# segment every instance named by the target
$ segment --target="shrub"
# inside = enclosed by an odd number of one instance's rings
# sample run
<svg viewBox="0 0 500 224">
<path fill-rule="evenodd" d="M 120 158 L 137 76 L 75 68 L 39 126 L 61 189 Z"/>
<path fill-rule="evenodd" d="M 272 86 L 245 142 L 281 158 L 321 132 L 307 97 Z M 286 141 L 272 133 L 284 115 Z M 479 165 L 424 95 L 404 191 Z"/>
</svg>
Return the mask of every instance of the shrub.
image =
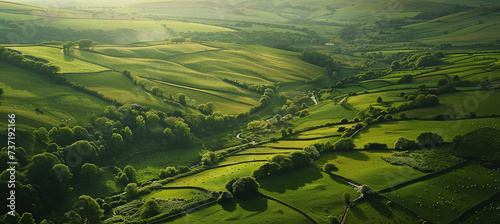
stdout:
<svg viewBox="0 0 500 224">
<path fill-rule="evenodd" d="M 228 191 L 224 191 L 224 192 L 221 193 L 223 194 L 220 194 L 217 200 L 218 203 L 228 203 L 233 202 L 233 195 L 232 193 Z"/>
<path fill-rule="evenodd" d="M 253 177 L 241 177 L 236 180 L 232 185 L 233 194 L 236 196 L 247 195 L 258 191 L 259 184 L 258 183 Z"/>
<path fill-rule="evenodd" d="M 325 163 L 322 168 L 324 172 L 330 173 L 336 171 L 340 170 L 334 165 L 336 164 L 329 163 Z"/>
<path fill-rule="evenodd" d="M 421 133 L 417 138 L 416 141 L 422 148 L 426 148 L 427 146 L 431 148 L 435 148 L 436 145 L 444 143 L 444 142 L 443 138 L 439 135 L 434 133 L 428 132 L 423 132 L 425 133 Z"/>
<path fill-rule="evenodd" d="M 362 185 L 362 186 L 358 191 L 362 197 L 365 195 L 370 195 L 375 194 L 375 192 L 371 186 L 367 185 Z"/>
<path fill-rule="evenodd" d="M 141 207 L 141 211 L 140 216 L 142 219 L 152 217 L 159 214 L 160 212 L 160 208 L 156 200 L 152 199 L 150 199 Z"/>
<path fill-rule="evenodd" d="M 394 145 L 394 149 L 399 150 L 407 150 L 416 148 L 418 146 L 416 142 L 412 140 L 410 140 L 404 137 L 400 137 L 395 143 Z"/>
<path fill-rule="evenodd" d="M 335 151 L 344 151 L 353 150 L 355 146 L 354 141 L 352 138 L 343 138 L 335 142 L 333 146 Z"/>
<path fill-rule="evenodd" d="M 350 203 L 351 195 L 349 192 L 344 192 L 342 195 L 342 199 L 345 204 L 349 204 Z"/>
<path fill-rule="evenodd" d="M 370 142 L 364 145 L 364 150 L 387 150 L 388 148 L 387 144 L 378 143 L 374 143 Z"/>
</svg>

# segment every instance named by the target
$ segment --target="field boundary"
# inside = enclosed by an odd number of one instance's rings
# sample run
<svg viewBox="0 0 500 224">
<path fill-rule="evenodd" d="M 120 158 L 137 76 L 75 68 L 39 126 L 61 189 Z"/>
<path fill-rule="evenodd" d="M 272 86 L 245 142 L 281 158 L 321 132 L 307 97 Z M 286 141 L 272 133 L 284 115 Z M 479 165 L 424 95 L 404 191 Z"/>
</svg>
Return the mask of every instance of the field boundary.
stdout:
<svg viewBox="0 0 500 224">
<path fill-rule="evenodd" d="M 284 205 L 298 212 L 306 217 L 311 221 L 316 224 L 318 224 L 318 222 L 313 218 L 303 211 L 298 208 L 294 207 L 296 206 L 291 205 L 273 197 L 266 195 L 260 192 L 256 192 L 260 195 L 270 200 L 272 200 Z"/>
<path fill-rule="evenodd" d="M 328 135 L 316 137 L 308 138 L 299 138 L 295 139 L 289 138 L 281 138 L 280 141 L 305 141 L 316 140 L 325 138 L 334 137 L 339 137 L 343 134 L 331 134 L 333 135 Z"/>
<path fill-rule="evenodd" d="M 462 162 L 443 169 L 441 170 L 436 171 L 423 176 L 398 184 L 388 188 L 383 189 L 378 191 L 380 193 L 388 193 L 399 189 L 408 186 L 412 184 L 430 179 L 431 179 L 444 174 L 448 172 L 451 172 L 451 170 L 456 168 L 460 168 L 469 164 L 471 162 L 467 161 Z"/>
</svg>

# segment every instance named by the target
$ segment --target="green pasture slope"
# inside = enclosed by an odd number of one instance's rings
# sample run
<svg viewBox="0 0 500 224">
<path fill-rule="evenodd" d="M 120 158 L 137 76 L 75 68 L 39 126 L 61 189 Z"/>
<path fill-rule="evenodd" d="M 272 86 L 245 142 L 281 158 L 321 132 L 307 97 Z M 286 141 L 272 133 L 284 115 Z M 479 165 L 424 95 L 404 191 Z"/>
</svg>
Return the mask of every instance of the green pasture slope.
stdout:
<svg viewBox="0 0 500 224">
<path fill-rule="evenodd" d="M 440 134 L 446 142 L 451 142 L 454 136 L 459 135 L 463 135 L 478 128 L 487 127 L 497 128 L 500 121 L 500 118 L 482 118 L 478 119 L 457 120 L 447 121 L 432 121 L 410 120 L 406 120 L 390 121 L 379 123 L 370 124 L 368 127 L 361 131 L 354 137 L 355 143 L 358 148 L 363 147 L 363 145 L 369 142 L 375 142 L 387 144 L 391 148 L 398 139 L 400 137 L 404 137 L 415 140 L 418 135 L 423 132 L 431 132 Z"/>
<path fill-rule="evenodd" d="M 251 84 L 272 84 L 278 82 L 297 82 L 312 78 L 324 72 L 322 68 L 300 61 L 298 53 L 264 47 L 229 44 L 218 44 L 213 47 L 196 44 L 186 44 L 174 45 L 170 44 L 153 47 L 129 47 L 125 49 L 118 47 L 114 50 L 110 50 L 109 46 L 96 49 L 104 54 L 87 51 L 75 50 L 70 54 L 78 59 L 120 71 L 127 70 L 133 74 L 149 80 L 147 88 L 157 86 L 161 88 L 168 94 L 185 93 L 189 99 L 188 104 L 195 106 L 201 103 L 213 102 L 218 110 L 228 113 L 236 113 L 246 111 L 252 106 L 257 104 L 261 94 L 221 81 L 224 77 Z M 150 51 L 157 59 L 144 58 Z M 173 52 L 167 53 L 165 57 L 160 55 L 164 52 Z"/>
<path fill-rule="evenodd" d="M 487 199 L 500 190 L 500 182 L 496 181 L 500 178 L 500 174 L 498 171 L 485 168 L 481 166 L 478 163 L 474 162 L 462 168 L 456 168 L 451 171 L 428 180 L 409 185 L 392 192 L 384 194 L 389 198 L 408 207 L 420 215 L 424 216 L 434 223 L 445 223 L 449 222 L 460 215 L 464 211 Z"/>
<path fill-rule="evenodd" d="M 82 92 L 77 91 L 65 85 L 57 84 L 46 77 L 11 65 L 4 62 L 0 62 L 0 88 L 3 88 L 4 93 L 0 98 L 0 115 L 4 115 L 13 113 L 16 114 L 16 125 L 22 129 L 33 129 L 41 127 L 48 128 L 62 124 L 69 126 L 81 125 L 88 126 L 90 123 L 90 115 L 101 113 L 105 106 L 110 104 L 105 101 Z M 44 114 L 34 111 L 38 107 Z M 7 120 L 1 120 L 0 124 L 6 124 Z"/>
</svg>

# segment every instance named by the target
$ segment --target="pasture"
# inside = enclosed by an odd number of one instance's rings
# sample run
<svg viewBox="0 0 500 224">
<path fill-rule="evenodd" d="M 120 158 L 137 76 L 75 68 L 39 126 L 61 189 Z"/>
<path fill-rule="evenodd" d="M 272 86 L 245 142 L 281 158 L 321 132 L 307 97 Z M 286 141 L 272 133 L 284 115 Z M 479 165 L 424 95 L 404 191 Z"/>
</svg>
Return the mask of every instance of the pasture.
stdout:
<svg viewBox="0 0 500 224">
<path fill-rule="evenodd" d="M 482 118 L 478 119 L 445 121 L 400 120 L 375 123 L 371 124 L 366 128 L 358 133 L 354 138 L 357 147 L 361 147 L 369 142 L 375 142 L 387 144 L 389 148 L 393 147 L 395 142 L 397 141 L 399 137 L 405 137 L 409 139 L 415 140 L 418 135 L 423 132 L 432 132 L 441 135 L 446 142 L 451 142 L 454 136 L 458 135 L 462 135 L 482 127 L 497 127 L 500 121 L 500 118 Z"/>
<path fill-rule="evenodd" d="M 41 16 L 26 14 L 11 13 L 5 12 L 0 12 L 0 19 L 15 21 L 19 21 L 34 20 L 42 18 Z"/>
<path fill-rule="evenodd" d="M 28 46 L 26 47 L 9 47 L 13 49 L 21 52 L 25 55 L 29 55 L 45 59 L 49 61 L 51 65 L 52 64 L 61 68 L 60 73 L 76 73 L 97 72 L 109 70 L 110 69 L 101 66 L 76 59 L 70 55 L 62 54 L 62 49 L 54 47 L 34 46 Z"/>
<path fill-rule="evenodd" d="M 412 184 L 386 194 L 387 197 L 408 207 L 433 222 L 448 222 L 457 217 L 467 209 L 488 198 L 500 190 L 500 172 L 485 168 L 474 162 L 464 167 L 455 169 L 451 171 L 428 180 Z"/>
<path fill-rule="evenodd" d="M 0 62 L 0 77 L 1 75 L 0 85 L 4 90 L 5 93 L 0 97 L 0 114 L 4 115 L 12 113 L 16 113 L 16 126 L 22 129 L 32 129 L 42 127 L 48 128 L 62 124 L 70 126 L 79 125 L 88 126 L 92 114 L 100 113 L 110 103 L 82 92 L 77 91 L 67 86 L 54 83 L 53 81 L 46 77 L 11 65 L 4 62 Z M 34 110 L 39 107 L 43 114 Z M 5 124 L 6 120 L 0 123 Z"/>
<path fill-rule="evenodd" d="M 312 167 L 305 167 L 273 175 L 259 180 L 260 186 L 260 192 L 278 199 L 290 204 L 300 209 L 310 215 L 320 223 L 329 223 L 325 216 L 330 215 L 338 218 L 344 211 L 344 203 L 342 200 L 342 194 L 348 191 L 351 195 L 351 200 L 357 197 L 358 193 L 350 186 L 342 180 L 336 177 L 333 177 Z"/>
<path fill-rule="evenodd" d="M 322 167 L 327 162 L 335 164 L 339 170 L 334 173 L 338 175 L 349 178 L 361 184 L 370 185 L 375 190 L 381 190 L 416 178 L 425 175 L 424 173 L 406 166 L 396 166 L 388 163 L 381 159 L 381 157 L 387 157 L 393 154 L 394 151 L 387 150 L 385 151 L 359 151 L 337 152 L 329 152 L 324 154 L 314 162 L 318 167 Z"/>
<path fill-rule="evenodd" d="M 202 195 L 206 195 L 206 193 L 202 191 L 193 189 L 159 189 L 161 190 L 152 191 L 151 193 L 141 197 L 145 199 L 154 198 L 169 199 L 178 198 L 182 198 L 186 200 L 189 200 L 197 196 Z"/>
<path fill-rule="evenodd" d="M 342 118 L 353 119 L 357 115 L 357 111 L 347 109 L 341 105 L 337 105 L 334 101 L 320 101 L 319 104 L 306 109 L 310 113 L 305 117 L 301 118 L 295 117 L 290 121 L 293 125 L 294 129 L 299 130 L 303 130 L 307 128 L 322 125 L 328 123 L 339 122 Z"/>
<path fill-rule="evenodd" d="M 138 182 L 141 182 L 150 180 L 154 178 L 158 178 L 161 169 L 171 166 L 176 166 L 189 164 L 198 163 L 201 157 L 199 152 L 195 150 L 176 149 L 174 150 L 148 151 L 141 152 L 130 157 L 124 159 L 120 161 L 117 165 L 122 168 L 127 165 L 132 165 L 137 171 Z"/>
<path fill-rule="evenodd" d="M 376 220 L 381 223 L 419 223 L 419 218 L 405 209 L 395 204 L 388 205 L 387 200 L 380 196 L 376 195 L 377 196 L 371 196 L 363 200 L 358 204 L 349 206 L 351 207 L 346 217 L 346 223 L 367 223 L 372 222 Z"/>
<path fill-rule="evenodd" d="M 335 142 L 336 141 L 341 138 L 339 137 L 341 136 L 334 136 L 336 137 L 331 137 L 318 139 L 314 140 L 299 140 L 301 139 L 293 140 L 282 140 L 274 142 L 268 143 L 261 146 L 265 147 L 269 147 L 290 148 L 297 148 L 297 149 L 301 148 L 317 143 Z"/>
</svg>

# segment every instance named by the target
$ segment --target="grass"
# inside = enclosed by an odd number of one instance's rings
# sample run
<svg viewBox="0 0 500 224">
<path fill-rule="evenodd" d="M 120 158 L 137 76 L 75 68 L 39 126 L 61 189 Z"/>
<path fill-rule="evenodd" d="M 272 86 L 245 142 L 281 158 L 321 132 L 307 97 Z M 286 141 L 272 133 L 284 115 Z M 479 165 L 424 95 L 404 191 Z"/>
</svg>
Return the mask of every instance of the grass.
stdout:
<svg viewBox="0 0 500 224">
<path fill-rule="evenodd" d="M 294 125 L 294 129 L 298 130 L 302 130 L 309 127 L 319 126 L 324 124 L 329 123 L 337 122 L 344 118 L 351 119 L 357 115 L 357 111 L 349 110 L 340 105 L 336 105 L 333 101 L 322 101 L 317 104 L 319 105 L 312 106 L 306 110 L 310 113 L 308 116 L 302 118 L 296 117 L 291 121 Z"/>
<path fill-rule="evenodd" d="M 478 163 L 472 163 L 467 166 L 436 177 L 426 181 L 416 183 L 386 194 L 386 196 L 406 206 L 435 223 L 441 222 L 446 223 L 457 217 L 463 212 L 481 201 L 488 198 L 500 189 L 500 182 L 496 181 L 500 178 L 499 172 L 479 166 Z M 437 203 L 437 209 L 431 205 Z M 451 201 L 451 205 L 444 202 Z"/>
<path fill-rule="evenodd" d="M 264 223 L 268 222 L 273 223 L 288 223 L 292 224 L 309 223 L 303 215 L 277 202 L 265 198 L 261 196 L 256 196 L 238 200 L 232 204 L 223 204 L 225 205 L 216 204 L 191 212 L 172 221 L 162 222 L 165 223 L 189 223 L 193 224 L 208 223 L 248 223 L 250 219 L 254 223 Z"/>
<path fill-rule="evenodd" d="M 199 190 L 191 189 L 169 189 L 165 190 L 160 190 L 154 191 L 149 194 L 142 197 L 142 198 L 146 199 L 153 198 L 170 199 L 177 198 L 184 198 L 185 200 L 189 200 L 197 196 L 198 195 L 202 195 L 206 193 L 204 192 Z"/>
<path fill-rule="evenodd" d="M 328 137 L 330 138 L 325 138 L 313 140 L 288 140 L 284 141 L 284 140 L 268 143 L 262 146 L 277 147 L 282 147 L 297 148 L 301 148 L 317 143 L 334 142 L 341 138 L 339 137 Z"/>
<path fill-rule="evenodd" d="M 20 21 L 33 20 L 43 18 L 40 16 L 25 14 L 20 14 L 14 13 L 0 12 L 0 19 L 15 21 Z"/>
<path fill-rule="evenodd" d="M 165 150 L 153 152 L 148 152 L 140 153 L 122 161 L 118 165 L 122 168 L 127 165 L 132 165 L 137 171 L 137 176 L 139 182 L 150 180 L 159 176 L 160 170 L 170 166 L 176 166 L 190 164 L 198 162 L 200 158 L 199 152 L 195 150 L 178 149 L 176 150 Z"/>
<path fill-rule="evenodd" d="M 344 127 L 349 128 L 353 126 L 353 124 L 349 124 L 345 125 L 336 125 L 332 127 L 325 127 L 311 130 L 302 132 L 296 135 L 291 137 L 296 138 L 298 140 L 306 138 L 311 138 L 327 136 L 329 135 L 342 134 L 342 132 L 337 132 L 337 129 L 340 127 Z"/>
<path fill-rule="evenodd" d="M 79 60 L 67 55 L 63 54 L 61 49 L 57 48 L 50 47 L 36 46 L 29 46 L 27 47 L 11 47 L 11 48 L 19 51 L 26 55 L 29 55 L 42 58 L 47 60 L 51 63 L 61 68 L 60 73 L 76 73 L 95 72 L 104 71 L 109 69 L 98 65 Z"/>
<path fill-rule="evenodd" d="M 414 90 L 396 90 L 394 91 L 389 91 L 373 93 L 358 95 L 354 96 L 350 96 L 347 100 L 348 103 L 353 106 L 356 110 L 360 111 L 365 109 L 369 107 L 370 105 L 379 107 L 384 105 L 380 103 L 377 103 L 377 97 L 381 97 L 383 102 L 401 101 L 405 101 L 405 99 L 401 97 L 400 98 L 400 93 L 403 92 L 407 93 L 412 92 L 414 92 Z"/>
<path fill-rule="evenodd" d="M 77 197 L 81 195 L 88 195 L 94 198 L 101 198 L 118 193 L 122 191 L 124 187 L 118 184 L 114 181 L 114 175 L 111 169 L 104 169 L 100 176 L 94 181 L 86 183 L 79 184 L 74 187 L 72 194 Z"/>
<path fill-rule="evenodd" d="M 225 184 L 230 180 L 235 177 L 250 176 L 251 172 L 255 169 L 264 163 L 258 162 L 256 163 L 248 163 L 235 165 L 226 167 L 216 168 L 204 171 L 193 175 L 178 179 L 172 182 L 165 185 L 163 185 L 167 187 L 172 186 L 195 186 L 204 188 L 209 190 L 216 191 L 221 191 L 225 190 Z"/>
<path fill-rule="evenodd" d="M 459 118 L 463 118 L 467 114 L 473 112 L 480 116 L 488 116 L 494 114 L 498 114 L 498 107 L 496 103 L 500 93 L 496 91 L 495 92 L 483 91 L 468 91 L 466 92 L 460 92 L 445 94 L 439 96 L 440 101 L 439 105 L 429 108 L 420 108 L 402 112 L 395 114 L 395 116 L 399 116 L 399 114 L 404 113 L 410 117 L 414 117 L 430 119 L 437 115 L 447 114 L 454 118 L 455 114 Z"/>
<path fill-rule="evenodd" d="M 259 148 L 250 148 L 235 154 L 239 154 L 256 153 L 289 153 L 302 150 L 303 149 L 297 150 L 299 149 L 277 149 L 261 147 L 257 147 Z M 272 156 L 271 154 L 270 156 Z"/>
<path fill-rule="evenodd" d="M 492 202 L 482 206 L 478 207 L 477 209 L 473 210 L 473 213 L 468 213 L 470 214 L 466 215 L 461 219 L 460 219 L 458 223 L 471 223 L 478 222 L 490 224 L 494 224 L 497 220 L 499 216 L 498 209 L 500 206 L 500 196 L 496 195 L 498 196 L 493 197 L 489 202 Z"/>
<path fill-rule="evenodd" d="M 0 73 L 2 77 L 0 84 L 5 93 L 0 98 L 0 115 L 4 115 L 12 113 L 16 114 L 16 126 L 22 129 L 32 129 L 42 127 L 48 128 L 62 124 L 70 126 L 79 125 L 86 126 L 90 126 L 90 118 L 92 114 L 98 114 L 102 112 L 104 108 L 108 103 L 100 99 L 75 90 L 65 85 L 56 84 L 51 80 L 45 77 L 0 61 Z M 43 115 L 35 111 L 36 107 L 45 113 Z M 6 120 L 0 123 L 5 124 Z"/>
<path fill-rule="evenodd" d="M 197 32 L 211 32 L 232 31 L 231 29 L 201 24 L 168 20 L 157 21 L 149 20 L 129 20 L 107 19 L 71 19 L 65 18 L 59 19 L 52 19 L 48 22 L 48 26 L 52 26 L 63 29 L 70 28 L 77 30 L 93 29 L 110 30 L 114 30 L 120 28 L 124 28 L 133 29 L 139 31 L 149 31 L 154 30 L 160 32 L 166 32 L 164 25 L 168 28 L 172 29 L 176 32 L 184 32 L 188 31 Z"/>
<path fill-rule="evenodd" d="M 395 204 L 389 205 L 385 204 L 387 200 L 380 196 L 376 195 L 377 196 L 371 196 L 360 203 L 356 205 L 351 205 L 350 209 L 346 217 L 346 223 L 374 223 L 375 219 L 379 223 L 419 223 L 419 218 L 405 209 Z"/>
<path fill-rule="evenodd" d="M 260 191 L 265 194 L 276 198 L 297 207 L 311 216 L 320 223 L 328 223 L 325 217 L 327 215 L 338 217 L 344 212 L 344 204 L 342 200 L 342 196 L 343 192 L 349 192 L 352 199 L 356 198 L 358 194 L 351 186 L 339 179 L 330 176 L 312 167 L 305 167 L 267 177 L 259 180 L 260 186 Z M 327 212 L 323 211 L 327 208 Z"/>
<path fill-rule="evenodd" d="M 451 142 L 454 136 L 464 134 L 482 127 L 493 127 L 498 125 L 500 121 L 500 118 L 483 118 L 481 119 L 462 120 L 452 121 L 421 121 L 417 120 L 401 121 L 392 121 L 372 124 L 357 134 L 354 138 L 356 146 L 361 147 L 369 142 L 375 142 L 387 144 L 391 148 L 400 136 L 415 140 L 418 135 L 423 132 L 432 132 L 441 135 L 446 142 Z"/>
<path fill-rule="evenodd" d="M 340 169 L 335 174 L 347 177 L 359 183 L 369 185 L 376 190 L 384 189 L 407 181 L 425 175 L 425 173 L 421 172 L 405 166 L 398 166 L 392 165 L 382 160 L 381 157 L 387 157 L 393 154 L 393 151 L 388 150 L 386 151 L 361 151 L 339 152 L 331 152 L 323 154 L 320 158 L 313 162 L 320 167 L 327 162 L 333 163 Z"/>
<path fill-rule="evenodd" d="M 188 109 L 176 106 L 166 103 L 160 98 L 156 97 L 133 84 L 130 79 L 117 72 L 101 72 L 103 73 L 80 74 L 71 74 L 65 75 L 68 79 L 87 87 L 100 93 L 109 98 L 114 99 L 121 103 L 126 104 L 138 103 L 147 107 L 157 109 L 175 111 L 175 110 L 182 111 L 188 111 Z"/>
<path fill-rule="evenodd" d="M 249 161 L 258 160 L 266 160 L 272 157 L 274 155 L 241 155 L 237 156 L 233 156 L 227 157 L 218 163 L 218 165 L 232 164 L 233 163 Z"/>
<path fill-rule="evenodd" d="M 115 57 L 147 58 L 152 59 L 167 59 L 172 56 L 186 54 L 190 54 L 198 52 L 213 50 L 219 50 L 216 48 L 194 43 L 190 43 L 188 44 L 166 44 L 150 46 L 127 46 L 111 45 L 97 46 L 95 50 L 104 54 Z"/>
</svg>

